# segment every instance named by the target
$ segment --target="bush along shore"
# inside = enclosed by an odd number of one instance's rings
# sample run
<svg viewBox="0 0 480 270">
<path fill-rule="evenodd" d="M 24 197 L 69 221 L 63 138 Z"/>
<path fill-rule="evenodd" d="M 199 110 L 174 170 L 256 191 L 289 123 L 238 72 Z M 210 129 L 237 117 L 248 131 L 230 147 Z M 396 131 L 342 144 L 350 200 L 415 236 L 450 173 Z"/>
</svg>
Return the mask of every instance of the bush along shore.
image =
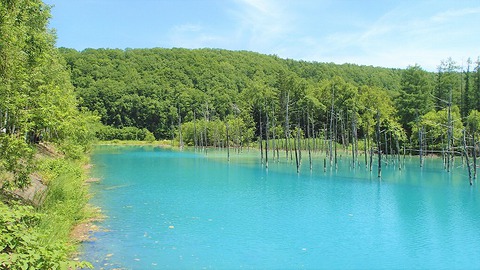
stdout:
<svg viewBox="0 0 480 270">
<path fill-rule="evenodd" d="M 29 172 L 27 178 L 21 182 L 17 173 L 1 170 L 0 177 L 0 269 L 65 269 L 94 268 L 90 263 L 79 259 L 78 246 L 83 241 L 91 240 L 91 234 L 99 228 L 94 223 L 103 217 L 99 209 L 88 204 L 89 196 L 89 184 L 98 180 L 89 176 L 91 165 L 89 161 L 88 151 L 71 153 L 65 150 L 73 148 L 46 142 L 39 142 L 35 144 L 25 144 L 31 152 L 31 157 L 28 161 L 29 165 Z M 154 142 L 142 141 L 121 141 L 116 140 L 96 142 L 99 145 L 154 145 L 164 147 L 171 147 L 166 142 L 158 141 Z M 27 161 L 23 158 L 20 163 Z"/>
<path fill-rule="evenodd" d="M 23 188 L 12 188 L 6 181 L 2 181 L 0 208 L 0 268 L 5 269 L 71 269 L 91 267 L 88 262 L 82 262 L 73 258 L 78 244 L 82 239 L 85 229 L 79 234 L 79 228 L 91 228 L 83 224 L 92 220 L 96 215 L 96 211 L 87 205 L 88 197 L 88 186 L 86 185 L 89 166 L 86 166 L 88 160 L 86 155 L 79 159 L 71 159 L 46 143 L 31 147 L 35 154 L 31 162 L 35 163 L 35 172 L 29 175 L 30 184 Z"/>
</svg>

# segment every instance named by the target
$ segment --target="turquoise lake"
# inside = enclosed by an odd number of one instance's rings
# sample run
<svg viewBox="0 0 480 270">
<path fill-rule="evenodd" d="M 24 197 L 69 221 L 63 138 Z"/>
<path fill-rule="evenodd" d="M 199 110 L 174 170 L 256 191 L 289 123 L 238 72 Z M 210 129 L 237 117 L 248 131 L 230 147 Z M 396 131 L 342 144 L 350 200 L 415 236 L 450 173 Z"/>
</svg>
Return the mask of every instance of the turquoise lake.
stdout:
<svg viewBox="0 0 480 270">
<path fill-rule="evenodd" d="M 456 158 L 455 167 L 451 173 L 444 172 L 440 159 L 427 158 L 422 169 L 417 158 L 406 158 L 406 165 L 401 171 L 395 165 L 384 166 L 381 179 L 377 178 L 375 165 L 371 173 L 363 164 L 352 169 L 351 158 L 345 156 L 339 159 L 338 169 L 323 170 L 323 158 L 317 158 L 310 173 L 307 156 L 304 152 L 301 173 L 296 174 L 295 164 L 281 155 L 279 163 L 271 162 L 267 171 L 261 164 L 258 152 L 251 150 L 242 154 L 231 153 L 231 161 L 227 163 L 225 151 L 201 153 L 168 150 L 156 147 L 128 147 L 98 146 L 92 155 L 93 176 L 101 178 L 100 182 L 92 184 L 92 204 L 99 206 L 107 217 L 97 224 L 103 229 L 92 235 L 97 240 L 84 243 L 82 259 L 92 262 L 96 269 L 467 269 L 480 269 L 480 195 L 477 183 L 470 187 L 466 169 L 462 167 L 461 158 Z"/>
</svg>

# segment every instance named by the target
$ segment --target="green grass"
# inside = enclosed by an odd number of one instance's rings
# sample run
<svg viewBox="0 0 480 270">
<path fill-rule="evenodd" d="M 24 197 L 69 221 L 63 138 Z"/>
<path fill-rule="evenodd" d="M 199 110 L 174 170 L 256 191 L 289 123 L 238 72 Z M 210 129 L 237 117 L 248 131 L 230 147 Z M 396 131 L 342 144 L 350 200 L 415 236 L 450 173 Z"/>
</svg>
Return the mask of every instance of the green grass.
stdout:
<svg viewBox="0 0 480 270">
<path fill-rule="evenodd" d="M 95 144 L 98 145 L 142 145 L 155 146 L 170 147 L 173 145 L 172 144 L 171 140 L 167 140 L 151 141 L 152 142 L 147 141 L 127 140 L 112 140 L 110 141 L 99 141 Z M 175 145 L 178 146 L 178 142 L 175 142 Z"/>
<path fill-rule="evenodd" d="M 92 217 L 92 213 L 87 206 L 88 198 L 88 187 L 84 184 L 87 177 L 86 170 L 82 168 L 85 162 L 72 160 L 61 157 L 42 157 L 38 159 L 37 172 L 48 186 L 46 198 L 42 205 L 35 208 L 19 201 L 13 201 L 7 198 L 1 198 L 6 203 L 0 202 L 0 269 L 75 269 L 79 267 L 90 267 L 87 262 L 76 262 L 71 259 L 72 254 L 76 251 L 78 244 L 70 235 L 74 226 Z"/>
</svg>

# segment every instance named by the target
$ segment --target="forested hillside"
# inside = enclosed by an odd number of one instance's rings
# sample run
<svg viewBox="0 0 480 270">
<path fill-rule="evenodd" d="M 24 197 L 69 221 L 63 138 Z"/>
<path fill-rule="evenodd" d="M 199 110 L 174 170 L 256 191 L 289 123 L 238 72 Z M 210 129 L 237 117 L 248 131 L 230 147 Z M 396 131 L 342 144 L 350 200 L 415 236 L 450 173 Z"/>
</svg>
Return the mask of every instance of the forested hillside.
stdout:
<svg viewBox="0 0 480 270">
<path fill-rule="evenodd" d="M 339 87 L 356 88 L 366 86 L 384 89 L 391 99 L 397 94 L 400 87 L 401 70 L 396 70 L 381 68 L 301 62 L 292 60 L 284 60 L 274 56 L 268 56 L 250 52 L 237 52 L 209 49 L 196 50 L 178 49 L 156 49 L 98 50 L 88 49 L 82 52 L 69 49 L 60 49 L 71 69 L 73 83 L 82 101 L 81 105 L 99 113 L 103 123 L 117 127 L 134 126 L 147 129 L 154 133 L 157 138 L 169 137 L 178 124 L 179 116 L 182 122 L 193 121 L 194 116 L 211 120 L 223 120 L 230 116 L 241 116 L 244 122 L 251 126 L 258 121 L 259 99 L 254 95 L 264 95 L 271 91 L 272 97 L 265 96 L 265 105 L 271 109 L 276 106 L 276 114 L 284 115 L 285 92 L 291 92 L 292 97 L 290 110 L 295 112 L 298 116 L 301 104 L 297 102 L 309 95 L 320 100 L 317 106 L 329 104 L 331 100 L 315 95 L 322 91 L 332 92 L 324 89 L 336 80 Z M 318 120 L 326 117 L 324 109 L 310 116 Z"/>
<path fill-rule="evenodd" d="M 438 64 L 438 72 L 427 72 L 417 65 L 410 66 L 405 69 L 391 69 L 350 64 L 341 65 L 290 60 L 251 52 L 210 49 L 189 50 L 185 49 L 88 49 L 80 52 L 62 47 L 61 52 L 70 68 L 74 86 L 83 106 L 99 114 L 103 123 L 117 128 L 134 127 L 150 130 L 157 138 L 173 138 L 190 144 L 217 145 L 226 141 L 227 126 L 232 130 L 228 145 L 236 145 L 254 140 L 272 138 L 290 138 L 297 127 L 301 137 L 321 137 L 347 145 L 353 143 L 360 138 L 367 140 L 381 140 L 379 147 L 385 147 L 386 140 L 398 141 L 400 145 L 418 149 L 424 147 L 439 150 L 460 142 L 461 132 L 471 111 L 480 109 L 480 74 L 479 61 L 474 62 L 470 60 L 461 67 L 450 58 Z M 377 138 L 377 131 L 388 135 Z"/>
</svg>

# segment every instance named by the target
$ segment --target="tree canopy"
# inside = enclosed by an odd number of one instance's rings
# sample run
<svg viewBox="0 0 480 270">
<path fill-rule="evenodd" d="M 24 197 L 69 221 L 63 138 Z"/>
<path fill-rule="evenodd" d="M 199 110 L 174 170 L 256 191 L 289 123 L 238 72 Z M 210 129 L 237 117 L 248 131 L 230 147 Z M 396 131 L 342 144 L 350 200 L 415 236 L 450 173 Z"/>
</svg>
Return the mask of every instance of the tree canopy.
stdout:
<svg viewBox="0 0 480 270">
<path fill-rule="evenodd" d="M 4 187 L 11 185 L 21 187 L 29 183 L 28 175 L 32 168 L 32 150 L 29 144 L 43 140 L 57 143 L 64 149 L 66 154 L 74 156 L 79 153 L 92 137 L 86 125 L 96 118 L 78 110 L 78 105 L 70 77 L 64 61 L 55 47 L 55 35 L 46 27 L 50 16 L 49 7 L 38 0 L 32 1 L 21 1 L 2 1 L 0 8 L 0 44 L 0 119 L 0 169 L 4 169 L 5 174 L 2 178 Z"/>
<path fill-rule="evenodd" d="M 87 49 L 81 52 L 71 49 L 59 48 L 70 69 L 75 91 L 80 99 L 80 106 L 97 113 L 105 125 L 121 128 L 132 126 L 152 132 L 157 139 L 179 135 L 182 125 L 194 132 L 194 121 L 221 121 L 226 123 L 239 118 L 245 130 L 254 130 L 250 139 L 274 135 L 266 132 L 267 125 L 273 125 L 271 133 L 276 129 L 276 137 L 281 133 L 287 138 L 295 127 L 302 128 L 302 134 L 308 134 L 309 122 L 312 126 L 311 134 L 324 134 L 334 119 L 345 128 L 346 134 L 352 134 L 354 129 L 359 135 L 372 136 L 378 109 L 382 125 L 390 131 L 395 130 L 396 135 L 405 142 L 418 136 L 412 130 L 422 116 L 435 111 L 445 110 L 448 106 L 456 105 L 464 118 L 473 109 L 479 109 L 475 98 L 478 93 L 479 77 L 478 60 L 475 67 L 463 69 L 450 58 L 441 62 L 437 72 L 427 72 L 417 65 L 410 66 L 405 69 L 391 69 L 379 67 L 299 61 L 244 51 L 232 51 L 217 49 L 165 49 L 161 48 L 145 49 Z M 184 134 L 188 144 L 194 142 L 194 134 Z M 214 140 L 207 140 L 212 136 L 198 133 L 206 139 L 203 143 L 212 144 Z M 355 119 L 359 129 L 346 123 Z"/>
</svg>

